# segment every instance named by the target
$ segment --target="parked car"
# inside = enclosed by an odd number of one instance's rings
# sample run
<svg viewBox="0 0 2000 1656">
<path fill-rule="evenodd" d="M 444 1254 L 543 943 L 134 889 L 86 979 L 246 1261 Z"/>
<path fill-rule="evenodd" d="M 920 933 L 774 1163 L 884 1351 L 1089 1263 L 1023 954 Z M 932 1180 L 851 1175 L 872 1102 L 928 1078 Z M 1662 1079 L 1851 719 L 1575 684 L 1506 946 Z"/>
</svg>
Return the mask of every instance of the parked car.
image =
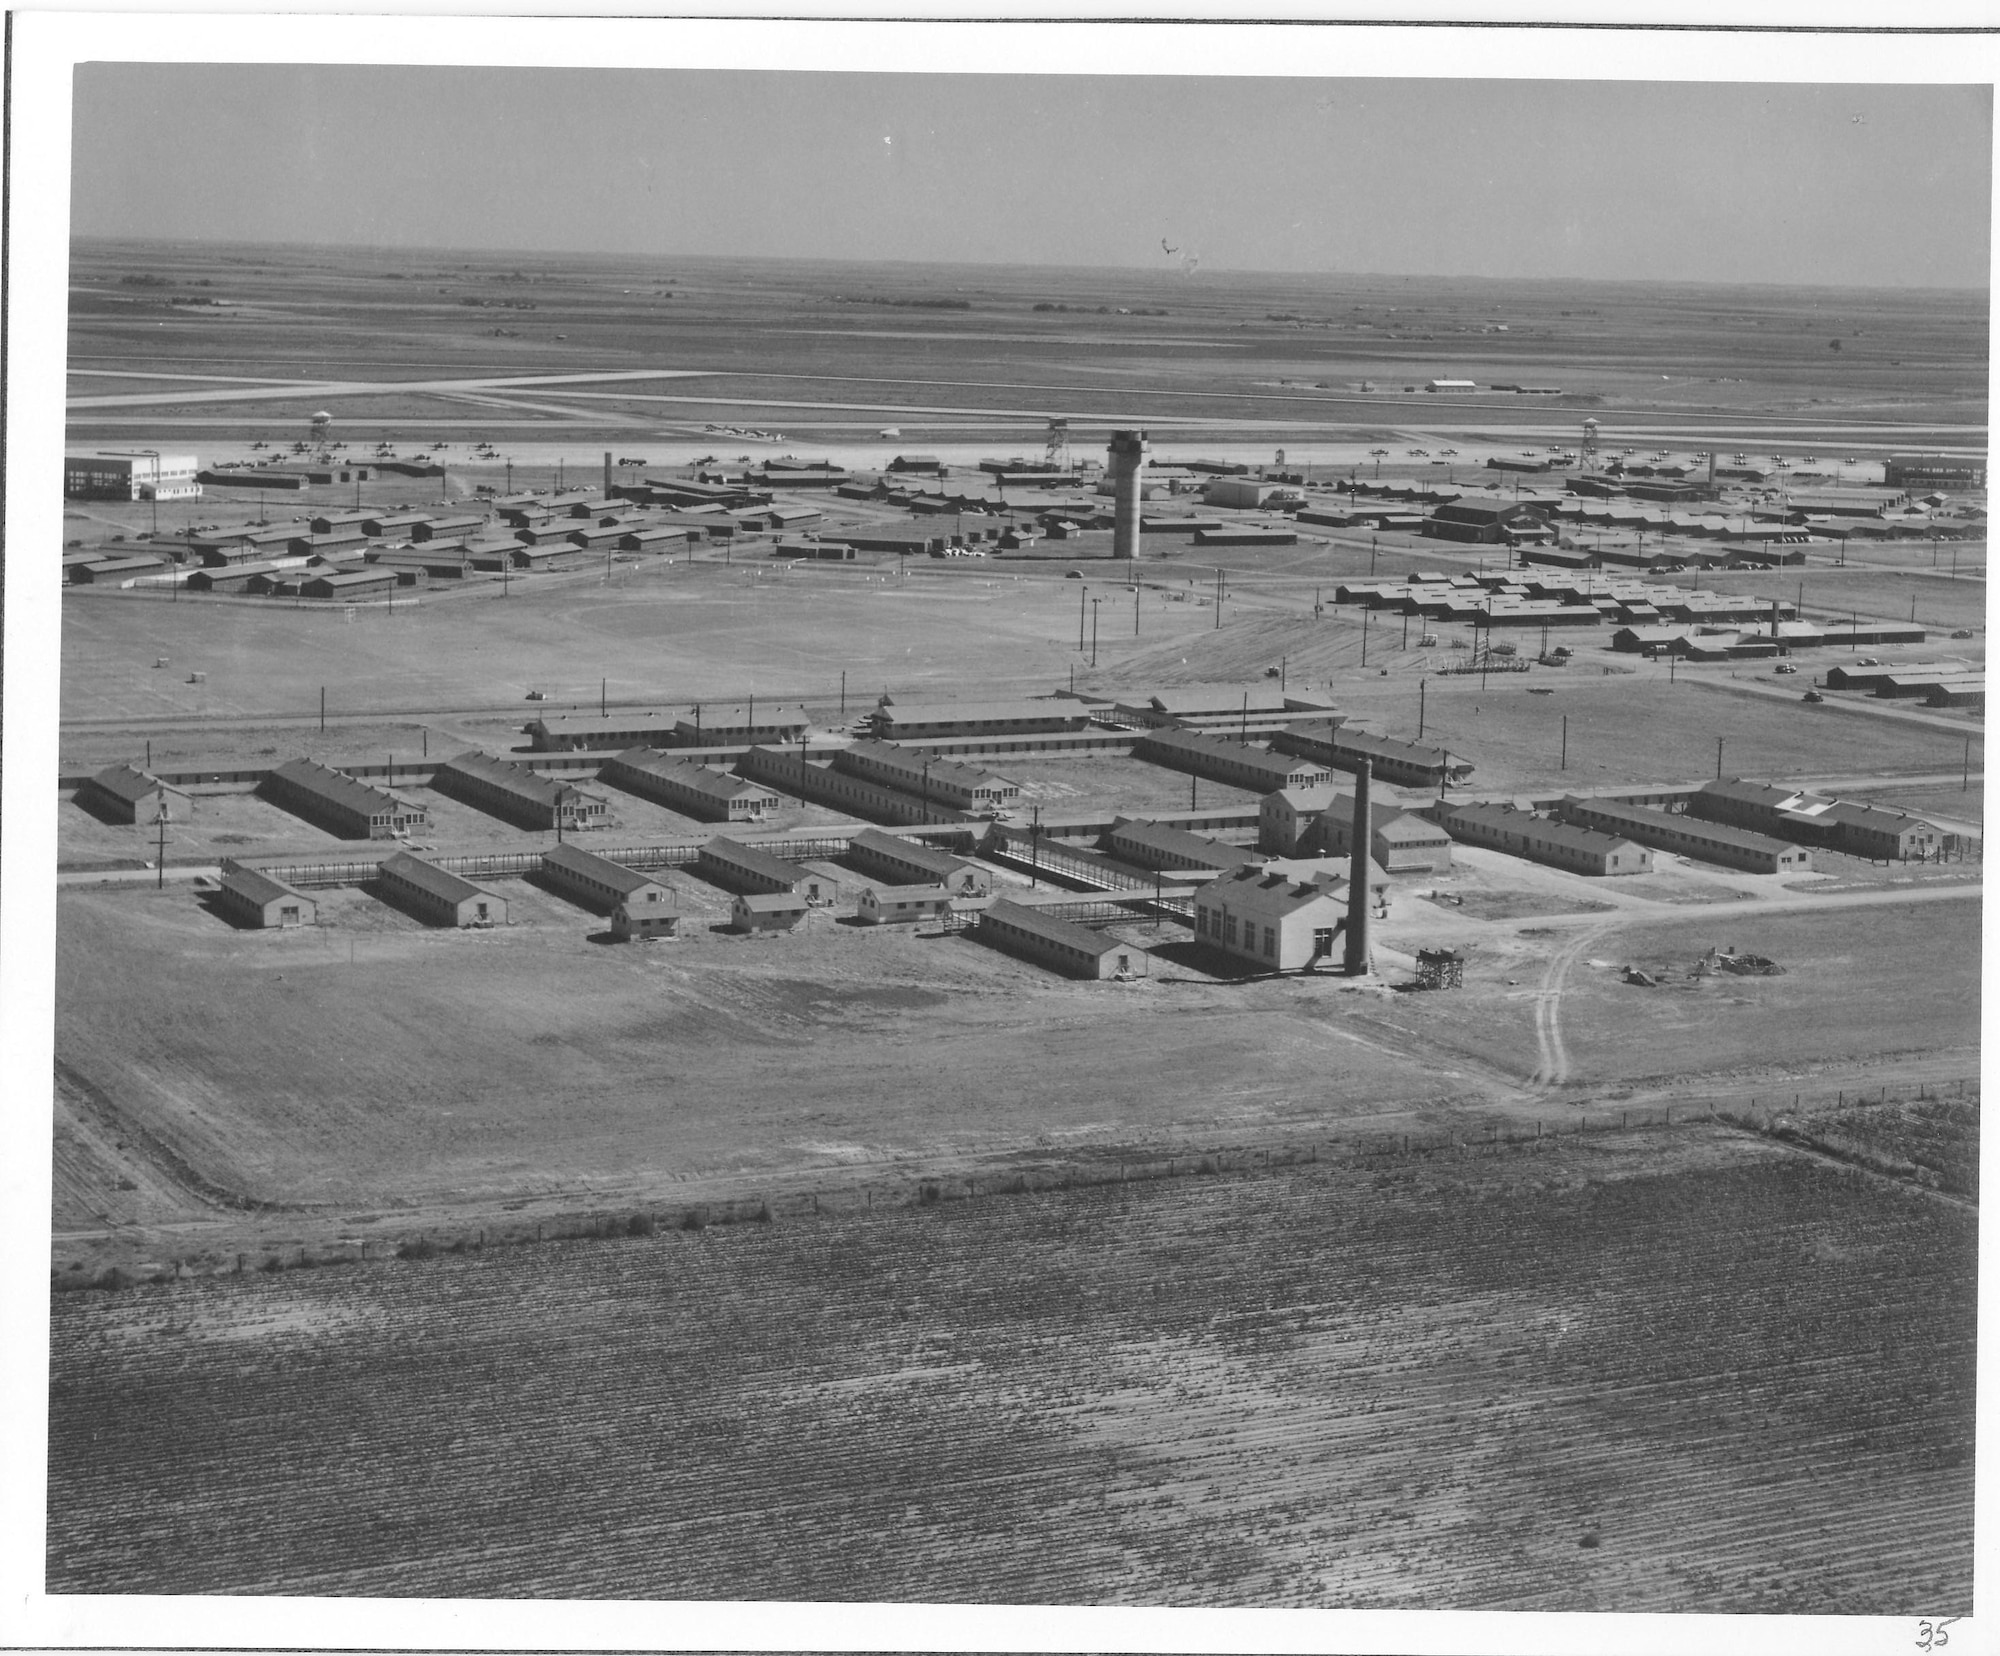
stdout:
<svg viewBox="0 0 2000 1656">
<path fill-rule="evenodd" d="M 1780 663 L 1773 668 L 1774 673 L 1781 675 L 1795 675 L 1798 670 L 1796 666 L 1789 663 Z"/>
</svg>

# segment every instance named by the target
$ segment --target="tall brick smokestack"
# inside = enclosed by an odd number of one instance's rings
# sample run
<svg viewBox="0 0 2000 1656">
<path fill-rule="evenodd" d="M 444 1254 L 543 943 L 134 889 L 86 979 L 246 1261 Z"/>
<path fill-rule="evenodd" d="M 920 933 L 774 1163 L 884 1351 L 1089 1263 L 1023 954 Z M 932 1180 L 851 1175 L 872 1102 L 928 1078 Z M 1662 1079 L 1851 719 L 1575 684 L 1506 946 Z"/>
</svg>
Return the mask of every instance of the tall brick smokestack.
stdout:
<svg viewBox="0 0 2000 1656">
<path fill-rule="evenodd" d="M 1114 508 L 1114 536 L 1112 554 L 1114 560 L 1132 560 L 1136 558 L 1141 516 L 1141 479 L 1149 449 L 1145 431 L 1114 431 L 1109 439 L 1108 468 L 1113 486 Z"/>
<path fill-rule="evenodd" d="M 603 493 L 608 496 L 613 484 L 613 457 L 611 451 L 604 451 L 603 458 Z"/>
<path fill-rule="evenodd" d="M 1351 842 L 1349 907 L 1345 929 L 1344 971 L 1351 976 L 1367 975 L 1371 969 L 1369 893 L 1370 844 L 1372 832 L 1371 795 L 1372 763 L 1364 757 L 1356 777 Z"/>
</svg>

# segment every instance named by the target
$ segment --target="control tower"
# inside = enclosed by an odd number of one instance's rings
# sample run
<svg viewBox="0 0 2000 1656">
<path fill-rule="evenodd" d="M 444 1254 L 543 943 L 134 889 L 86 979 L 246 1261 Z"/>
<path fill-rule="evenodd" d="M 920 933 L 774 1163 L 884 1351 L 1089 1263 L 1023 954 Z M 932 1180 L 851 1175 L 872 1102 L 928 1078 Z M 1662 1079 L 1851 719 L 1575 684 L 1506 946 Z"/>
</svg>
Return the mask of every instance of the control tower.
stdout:
<svg viewBox="0 0 2000 1656">
<path fill-rule="evenodd" d="M 1135 560 L 1140 532 L 1141 504 L 1141 480 L 1149 449 L 1145 431 L 1115 431 L 1111 434 L 1108 451 L 1108 470 L 1113 486 L 1114 510 L 1114 535 L 1112 556 L 1116 560 Z"/>
</svg>

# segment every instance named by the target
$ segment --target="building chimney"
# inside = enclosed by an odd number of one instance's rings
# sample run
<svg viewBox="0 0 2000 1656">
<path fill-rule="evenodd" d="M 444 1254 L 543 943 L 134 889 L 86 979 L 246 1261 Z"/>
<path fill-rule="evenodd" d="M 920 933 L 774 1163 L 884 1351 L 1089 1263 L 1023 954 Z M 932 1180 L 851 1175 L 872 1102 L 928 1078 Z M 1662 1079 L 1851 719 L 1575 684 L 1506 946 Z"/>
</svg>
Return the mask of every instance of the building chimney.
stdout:
<svg viewBox="0 0 2000 1656">
<path fill-rule="evenodd" d="M 603 457 L 603 495 L 609 496 L 612 488 L 613 480 L 613 459 L 611 451 L 605 451 Z"/>
<path fill-rule="evenodd" d="M 1349 905 L 1345 929 L 1345 970 L 1349 976 L 1366 976 L 1371 970 L 1369 894 L 1370 844 L 1372 835 L 1371 792 L 1372 769 L 1370 760 L 1362 758 L 1356 777 L 1351 842 Z"/>
<path fill-rule="evenodd" d="M 1774 596 L 1771 602 L 1770 615 L 1772 639 L 1774 646 L 1780 642 L 1780 600 Z"/>
<path fill-rule="evenodd" d="M 1140 530 L 1141 506 L 1141 478 L 1149 449 L 1145 431 L 1114 431 L 1111 435 L 1108 453 L 1108 468 L 1113 486 L 1114 510 L 1113 560 L 1135 561 Z"/>
</svg>

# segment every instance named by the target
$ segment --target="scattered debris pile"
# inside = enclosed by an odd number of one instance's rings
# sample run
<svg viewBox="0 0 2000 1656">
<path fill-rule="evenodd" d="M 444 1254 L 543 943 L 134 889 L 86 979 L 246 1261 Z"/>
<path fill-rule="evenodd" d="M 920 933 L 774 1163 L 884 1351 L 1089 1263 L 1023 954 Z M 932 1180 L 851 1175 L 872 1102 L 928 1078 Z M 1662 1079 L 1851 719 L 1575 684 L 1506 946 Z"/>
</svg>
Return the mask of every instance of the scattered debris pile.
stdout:
<svg viewBox="0 0 2000 1656">
<path fill-rule="evenodd" d="M 1695 967 L 1695 976 L 1706 976 L 1719 972 L 1745 976 L 1771 976 L 1784 975 L 1784 968 L 1769 959 L 1753 954 L 1712 948 Z"/>
<path fill-rule="evenodd" d="M 1465 950 L 1420 949 L 1417 956 L 1418 977 L 1414 987 L 1421 990 L 1437 990 L 1463 987 Z"/>
</svg>

